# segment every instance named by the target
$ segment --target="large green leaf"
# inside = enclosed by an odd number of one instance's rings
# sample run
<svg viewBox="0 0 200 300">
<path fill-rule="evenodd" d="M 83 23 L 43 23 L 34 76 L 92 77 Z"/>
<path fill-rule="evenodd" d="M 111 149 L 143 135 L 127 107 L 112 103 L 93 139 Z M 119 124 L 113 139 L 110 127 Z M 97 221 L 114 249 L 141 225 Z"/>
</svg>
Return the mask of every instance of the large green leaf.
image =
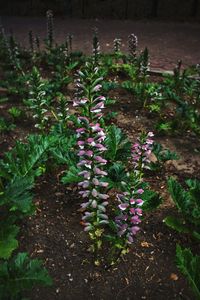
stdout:
<svg viewBox="0 0 200 300">
<path fill-rule="evenodd" d="M 8 259 L 11 255 L 14 250 L 18 247 L 18 242 L 16 239 L 16 237 L 19 231 L 19 227 L 15 225 L 9 224 L 5 224 L 5 221 L 1 221 L 3 222 L 0 222 L 0 258 L 3 259 Z"/>
<path fill-rule="evenodd" d="M 165 218 L 164 221 L 166 225 L 175 230 L 182 233 L 190 233 L 190 229 L 187 226 L 184 220 L 182 220 L 176 217 L 170 216 L 169 216 Z"/>
<path fill-rule="evenodd" d="M 47 151 L 58 139 L 54 136 L 30 135 L 28 138 L 28 143 L 26 144 L 21 142 L 17 142 L 15 147 L 9 152 L 5 154 L 5 158 L 0 163 L 0 176 L 3 176 L 4 178 L 11 179 L 15 176 L 23 177 L 28 176 L 32 176 L 30 175 L 36 176 L 40 175 L 41 171 L 40 167 L 41 163 L 47 159 L 45 155 Z"/>
<path fill-rule="evenodd" d="M 142 194 L 142 198 L 144 202 L 142 207 L 144 211 L 150 211 L 156 209 L 162 202 L 162 198 L 157 192 L 149 190 L 150 189 L 145 189 L 144 193 Z"/>
<path fill-rule="evenodd" d="M 107 158 L 112 161 L 126 161 L 130 157 L 131 149 L 131 144 L 130 142 L 124 133 L 122 133 L 122 130 L 114 125 L 108 127 L 107 137 L 105 143 L 108 150 L 107 149 L 106 156 Z"/>
<path fill-rule="evenodd" d="M 67 172 L 66 170 L 66 175 L 63 176 L 61 180 L 63 184 L 77 183 L 83 180 L 83 178 L 79 175 L 78 174 L 81 170 L 79 169 L 75 166 L 71 166 Z"/>
<path fill-rule="evenodd" d="M 176 253 L 176 257 L 177 265 L 180 270 L 187 278 L 193 290 L 196 297 L 196 299 L 200 300 L 200 256 L 194 256 L 190 250 L 191 249 L 182 249 L 179 244 L 178 246 L 177 244 Z"/>
<path fill-rule="evenodd" d="M 122 186 L 122 182 L 127 182 L 129 179 L 127 175 L 126 169 L 122 163 L 114 163 L 109 167 L 108 171 L 108 175 L 106 179 L 106 180 L 109 184 L 109 188 L 120 188 Z"/>
<path fill-rule="evenodd" d="M 192 180 L 192 179 L 186 181 L 186 182 L 188 186 L 187 190 L 182 187 L 177 181 L 172 178 L 171 177 L 168 181 L 168 188 L 173 200 L 182 216 L 188 223 L 194 226 L 196 226 L 200 228 L 200 203 L 199 199 L 200 195 L 200 182 L 196 180 Z"/>
<path fill-rule="evenodd" d="M 37 259 L 32 259 L 32 260 L 28 257 L 27 253 L 19 253 L 18 255 L 10 260 L 0 264 L 0 299 L 21 299 L 20 297 L 23 291 L 31 289 L 34 285 L 51 285 L 52 281 L 48 274 L 47 270 L 42 267 L 42 262 Z"/>
<path fill-rule="evenodd" d="M 176 205 L 179 211 L 180 211 L 187 214 L 187 210 L 190 202 L 190 196 L 188 192 L 186 192 L 178 182 L 172 178 L 171 177 L 168 181 L 168 189 L 170 193 L 172 198 Z"/>
<path fill-rule="evenodd" d="M 31 214 L 34 212 L 34 206 L 32 202 L 33 195 L 29 191 L 33 188 L 34 182 L 34 181 L 33 177 L 26 177 L 22 178 L 16 178 L 11 182 L 9 183 L 4 192 L 0 197 L 0 204 L 4 204 L 7 208 L 8 207 L 10 212 L 16 212 L 20 214 L 26 215 Z"/>
</svg>

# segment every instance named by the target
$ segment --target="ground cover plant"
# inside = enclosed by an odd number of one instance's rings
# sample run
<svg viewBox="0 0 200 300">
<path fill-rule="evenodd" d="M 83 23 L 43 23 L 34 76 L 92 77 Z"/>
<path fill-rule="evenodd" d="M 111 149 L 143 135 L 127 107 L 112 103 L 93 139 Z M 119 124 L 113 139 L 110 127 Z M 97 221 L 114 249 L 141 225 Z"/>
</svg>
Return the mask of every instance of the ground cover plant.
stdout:
<svg viewBox="0 0 200 300">
<path fill-rule="evenodd" d="M 99 299 L 110 299 L 114 292 L 115 299 L 186 299 L 199 298 L 200 284 L 198 273 L 199 264 L 200 208 L 199 202 L 200 188 L 199 180 L 200 124 L 200 73 L 198 64 L 183 71 L 181 60 L 174 69 L 173 74 L 161 78 L 150 76 L 150 59 L 148 49 L 138 51 L 138 38 L 132 33 L 127 38 L 128 53 L 121 53 L 121 40 L 117 37 L 113 40 L 113 53 L 102 53 L 97 28 L 93 29 L 91 56 L 73 50 L 73 37 L 70 33 L 62 44 L 55 44 L 53 12 L 47 11 L 47 37 L 43 42 L 31 30 L 27 34 L 29 48 L 22 47 L 12 34 L 6 35 L 2 26 L 0 34 L 0 103 L 2 110 L 0 121 L 1 147 L 0 168 L 0 207 L 1 211 L 0 230 L 0 299 L 80 299 L 83 294 L 90 300 L 100 294 Z M 49 286 L 43 289 L 37 284 Z"/>
</svg>

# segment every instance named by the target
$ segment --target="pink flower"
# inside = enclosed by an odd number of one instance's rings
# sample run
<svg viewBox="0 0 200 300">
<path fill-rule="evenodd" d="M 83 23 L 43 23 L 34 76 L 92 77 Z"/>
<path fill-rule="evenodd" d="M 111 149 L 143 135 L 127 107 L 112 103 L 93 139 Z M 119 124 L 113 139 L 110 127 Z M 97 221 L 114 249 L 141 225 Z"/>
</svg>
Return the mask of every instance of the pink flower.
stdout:
<svg viewBox="0 0 200 300">
<path fill-rule="evenodd" d="M 80 140 L 77 142 L 78 146 L 81 146 L 85 144 L 85 142 L 81 140 Z"/>
<path fill-rule="evenodd" d="M 130 200 L 130 204 L 135 204 L 136 200 L 135 202 L 135 199 L 131 198 Z"/>
<path fill-rule="evenodd" d="M 94 173 L 98 175 L 101 175 L 106 176 L 107 174 L 108 173 L 96 167 L 94 169 Z"/>
<path fill-rule="evenodd" d="M 148 137 L 153 137 L 154 136 L 153 132 L 149 132 L 148 135 Z"/>
<path fill-rule="evenodd" d="M 98 186 L 99 184 L 99 180 L 97 178 L 93 178 L 92 182 L 93 182 L 94 185 Z"/>
<path fill-rule="evenodd" d="M 141 199 L 137 199 L 136 202 L 138 206 L 143 206 L 141 205 L 145 202 Z"/>
<path fill-rule="evenodd" d="M 144 192 L 144 190 L 142 189 L 138 189 L 136 192 L 136 193 L 141 194 L 145 193 Z"/>
<path fill-rule="evenodd" d="M 152 145 L 153 144 L 153 140 L 151 139 L 147 139 L 146 142 L 148 145 Z"/>
<path fill-rule="evenodd" d="M 87 140 L 88 144 L 90 144 L 94 142 L 94 138 L 88 138 Z"/>
<path fill-rule="evenodd" d="M 77 184 L 83 188 L 88 188 L 90 184 L 91 183 L 87 180 L 84 181 Z"/>
<path fill-rule="evenodd" d="M 93 132 L 98 132 L 102 130 L 99 123 L 95 123 L 97 124 L 90 124 Z"/>
<path fill-rule="evenodd" d="M 100 150 L 100 151 L 104 151 L 108 149 L 103 145 L 101 144 L 97 144 L 94 146 Z"/>
<path fill-rule="evenodd" d="M 81 150 L 78 152 L 78 156 L 82 156 L 87 152 L 85 150 Z"/>
<path fill-rule="evenodd" d="M 96 92 L 100 91 L 100 90 L 102 87 L 103 86 L 99 84 L 95 86 L 92 90 L 92 92 Z"/>
<path fill-rule="evenodd" d="M 123 211 L 127 209 L 129 205 L 128 203 L 122 203 L 119 205 L 118 206 L 120 209 L 121 210 Z"/>
<path fill-rule="evenodd" d="M 130 208 L 130 212 L 131 214 L 135 214 L 135 208 Z"/>
<path fill-rule="evenodd" d="M 82 176 L 87 179 L 90 179 L 91 173 L 88 171 L 85 170 L 80 172 L 79 171 L 78 175 Z"/>
<path fill-rule="evenodd" d="M 93 155 L 93 151 L 89 150 L 87 152 L 86 150 L 86 155 L 90 157 L 94 156 Z"/>
<path fill-rule="evenodd" d="M 137 215 L 142 216 L 142 209 L 140 208 L 136 208 L 135 211 L 136 214 L 137 212 Z"/>
<path fill-rule="evenodd" d="M 79 128 L 75 130 L 77 131 L 75 132 L 80 133 L 84 133 L 85 132 L 85 128 Z"/>
<path fill-rule="evenodd" d="M 131 229 L 132 234 L 135 235 L 136 235 L 136 233 L 141 229 L 137 226 L 133 226 Z"/>
<path fill-rule="evenodd" d="M 131 222 L 135 224 L 138 224 L 142 221 L 140 220 L 138 215 L 136 215 L 131 218 Z"/>
<path fill-rule="evenodd" d="M 104 159 L 100 156 L 95 156 L 94 159 L 98 162 L 104 164 L 108 163 L 106 162 L 108 161 Z"/>
</svg>

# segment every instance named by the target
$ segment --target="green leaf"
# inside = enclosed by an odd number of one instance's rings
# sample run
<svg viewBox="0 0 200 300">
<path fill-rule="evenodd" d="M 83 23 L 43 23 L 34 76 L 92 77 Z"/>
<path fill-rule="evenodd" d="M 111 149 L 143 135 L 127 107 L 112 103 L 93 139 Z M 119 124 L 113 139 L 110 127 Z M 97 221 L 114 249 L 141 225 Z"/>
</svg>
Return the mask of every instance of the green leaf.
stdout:
<svg viewBox="0 0 200 300">
<path fill-rule="evenodd" d="M 186 181 L 187 184 L 189 188 L 186 190 L 175 180 L 171 177 L 168 181 L 168 188 L 173 200 L 175 203 L 179 211 L 182 215 L 185 220 L 192 225 L 198 227 L 200 226 L 200 203 L 199 199 L 200 195 L 200 182 L 196 180 L 192 180 L 192 179 Z"/>
<path fill-rule="evenodd" d="M 142 207 L 144 211 L 150 211 L 155 209 L 161 204 L 163 199 L 162 198 L 159 194 L 159 193 L 149 190 L 145 189 L 144 193 L 142 194 L 142 198 L 144 202 Z"/>
<path fill-rule="evenodd" d="M 199 273 L 200 267 L 200 256 L 194 256 L 191 251 L 190 249 L 182 249 L 179 244 L 178 246 L 177 244 L 176 251 L 176 259 L 177 265 L 180 270 L 187 278 L 191 287 L 193 290 L 196 297 L 196 299 L 200 300 L 200 271 Z"/>
<path fill-rule="evenodd" d="M 122 133 L 122 130 L 114 125 L 108 127 L 107 137 L 105 143 L 108 150 L 107 149 L 106 156 L 107 158 L 112 161 L 127 161 L 130 156 L 131 148 L 131 144 L 124 133 Z"/>
<path fill-rule="evenodd" d="M 189 195 L 182 187 L 177 181 L 172 178 L 171 177 L 168 181 L 168 189 L 170 193 L 172 198 L 176 205 L 179 210 L 179 211 L 186 212 L 187 210 L 188 205 L 190 201 L 190 197 Z"/>
<path fill-rule="evenodd" d="M 27 177 L 23 178 L 16 178 L 11 182 L 8 185 L 5 190 L 4 194 L 0 195 L 0 204 L 1 206 L 3 204 L 9 208 L 10 212 L 16 212 L 20 214 L 27 215 L 32 214 L 34 211 L 34 206 L 32 202 L 32 197 L 33 197 L 30 191 L 33 187 L 34 183 L 34 181 L 33 177 Z"/>
<path fill-rule="evenodd" d="M 184 221 L 185 220 L 181 220 L 176 217 L 170 216 L 169 216 L 164 219 L 165 224 L 175 230 L 182 233 L 189 233 L 190 231 L 189 227 L 188 229 L 187 227 Z"/>
<path fill-rule="evenodd" d="M 43 285 L 48 286 L 52 284 L 52 281 L 48 274 L 47 270 L 42 267 L 42 262 L 37 259 L 32 259 L 32 260 L 28 257 L 27 253 L 19 253 L 18 255 L 10 260 L 0 264 L 0 299 L 11 299 L 20 298 L 22 292 L 26 290 L 30 290 L 33 286 L 38 285 Z"/>
<path fill-rule="evenodd" d="M 0 177 L 2 173 L 2 175 L 8 179 L 10 179 L 16 176 L 20 177 L 31 176 L 31 175 L 35 176 L 39 174 L 38 170 L 40 166 L 47 158 L 46 154 L 50 147 L 57 141 L 57 137 L 53 136 L 31 135 L 28 138 L 28 142 L 29 143 L 25 144 L 21 142 L 17 142 L 15 148 L 5 154 L 5 158 L 0 163 Z"/>
<path fill-rule="evenodd" d="M 81 170 L 74 166 L 71 166 L 67 172 L 66 170 L 66 175 L 63 176 L 61 180 L 62 183 L 67 184 L 72 183 L 76 183 L 80 182 L 83 178 L 79 175 L 78 174 L 80 171 Z"/>
<path fill-rule="evenodd" d="M 106 179 L 106 180 L 109 184 L 109 188 L 120 188 L 122 186 L 122 182 L 127 182 L 129 179 L 127 175 L 126 169 L 122 163 L 114 163 L 109 167 L 108 171 L 108 175 Z"/>
<path fill-rule="evenodd" d="M 16 239 L 16 237 L 19 231 L 19 227 L 15 225 L 7 224 L 5 224 L 5 220 L 4 222 L 0 222 L 0 258 L 4 259 L 8 259 L 11 255 L 14 250 L 18 247 L 18 242 Z"/>
</svg>

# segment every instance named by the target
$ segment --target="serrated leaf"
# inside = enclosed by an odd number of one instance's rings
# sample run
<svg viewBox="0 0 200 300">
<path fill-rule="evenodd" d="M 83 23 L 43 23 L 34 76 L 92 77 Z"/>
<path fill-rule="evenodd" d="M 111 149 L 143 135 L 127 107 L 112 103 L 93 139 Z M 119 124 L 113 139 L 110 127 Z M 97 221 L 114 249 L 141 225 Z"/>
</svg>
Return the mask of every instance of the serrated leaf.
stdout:
<svg viewBox="0 0 200 300">
<path fill-rule="evenodd" d="M 108 150 L 107 149 L 106 156 L 107 158 L 112 161 L 127 161 L 130 156 L 131 144 L 130 142 L 124 133 L 122 133 L 122 130 L 114 125 L 108 127 L 108 131 L 107 136 L 105 143 Z"/>
<path fill-rule="evenodd" d="M 3 259 L 8 259 L 11 255 L 14 250 L 18 247 L 18 242 L 16 239 L 16 237 L 19 231 L 19 227 L 15 225 L 5 224 L 5 221 L 0 223 L 0 258 Z"/>
<path fill-rule="evenodd" d="M 65 184 L 74 183 L 80 182 L 83 178 L 79 175 L 78 174 L 80 171 L 81 170 L 74 166 L 71 166 L 67 172 L 66 170 L 66 174 L 62 177 L 61 182 Z"/>
<path fill-rule="evenodd" d="M 149 190 L 146 189 L 142 195 L 142 198 L 144 202 L 142 207 L 144 211 L 150 211 L 155 209 L 161 204 L 163 199 L 162 198 L 159 194 L 159 193 Z"/>
<path fill-rule="evenodd" d="M 178 217 L 169 216 L 165 218 L 164 221 L 166 225 L 179 232 L 188 233 L 190 232 L 189 227 L 188 229 L 184 221 L 177 218 Z"/>
<path fill-rule="evenodd" d="M 182 249 L 179 244 L 178 246 L 177 244 L 176 251 L 176 259 L 177 265 L 180 270 L 187 278 L 195 294 L 196 298 L 196 299 L 200 300 L 200 271 L 199 273 L 200 267 L 200 256 L 194 256 L 191 251 L 190 249 Z"/>
<path fill-rule="evenodd" d="M 47 270 L 42 266 L 42 262 L 37 259 L 32 259 L 32 260 L 28 257 L 27 253 L 19 253 L 18 255 L 10 260 L 5 262 L 0 265 L 0 295 L 1 299 L 13 299 L 17 298 L 17 297 L 21 299 L 22 292 L 26 290 L 30 290 L 33 286 L 38 285 L 51 285 L 52 281 L 48 274 Z"/>
</svg>

